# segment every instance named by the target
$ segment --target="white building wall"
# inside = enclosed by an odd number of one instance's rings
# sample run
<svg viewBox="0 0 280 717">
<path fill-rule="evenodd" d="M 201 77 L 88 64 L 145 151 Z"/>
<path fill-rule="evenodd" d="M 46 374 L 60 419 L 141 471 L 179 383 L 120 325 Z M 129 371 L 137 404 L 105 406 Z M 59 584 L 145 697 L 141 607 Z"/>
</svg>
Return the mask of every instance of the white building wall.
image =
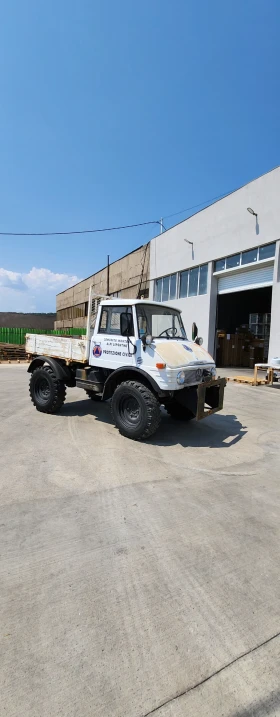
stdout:
<svg viewBox="0 0 280 717">
<path fill-rule="evenodd" d="M 163 233 L 151 241 L 150 252 L 150 276 L 151 280 L 205 263 L 261 245 L 273 242 L 280 238 L 280 211 L 279 207 L 280 187 L 280 166 L 270 172 Z M 182 310 L 184 323 L 190 336 L 192 322 L 195 321 L 204 340 L 204 344 L 212 353 L 214 348 L 217 287 L 217 281 L 212 275 L 212 264 L 209 264 L 208 275 L 208 290 L 206 295 L 187 298 L 169 302 Z M 280 306 L 280 283 L 279 274 L 274 273 L 272 310 L 271 345 L 275 354 L 280 354 L 280 345 L 276 349 L 280 336 L 280 312 L 276 305 Z M 257 219 L 246 210 L 250 206 L 258 215 Z M 194 243 L 193 247 L 184 241 L 185 238 Z M 151 284 L 151 298 L 153 289 Z"/>
<path fill-rule="evenodd" d="M 272 295 L 271 322 L 271 326 L 269 350 L 269 361 L 274 357 L 280 357 L 280 240 L 277 243 L 275 259 L 273 284 Z"/>
</svg>

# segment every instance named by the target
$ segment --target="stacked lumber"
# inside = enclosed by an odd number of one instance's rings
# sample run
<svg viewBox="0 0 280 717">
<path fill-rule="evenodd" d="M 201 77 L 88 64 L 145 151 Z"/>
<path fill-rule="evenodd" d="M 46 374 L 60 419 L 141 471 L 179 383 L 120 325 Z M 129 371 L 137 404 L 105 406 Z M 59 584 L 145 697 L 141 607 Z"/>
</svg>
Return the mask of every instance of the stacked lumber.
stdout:
<svg viewBox="0 0 280 717">
<path fill-rule="evenodd" d="M 10 362 L 14 361 L 19 362 L 28 360 L 27 359 L 24 345 L 10 344 L 4 343 L 0 343 L 0 362 Z"/>
</svg>

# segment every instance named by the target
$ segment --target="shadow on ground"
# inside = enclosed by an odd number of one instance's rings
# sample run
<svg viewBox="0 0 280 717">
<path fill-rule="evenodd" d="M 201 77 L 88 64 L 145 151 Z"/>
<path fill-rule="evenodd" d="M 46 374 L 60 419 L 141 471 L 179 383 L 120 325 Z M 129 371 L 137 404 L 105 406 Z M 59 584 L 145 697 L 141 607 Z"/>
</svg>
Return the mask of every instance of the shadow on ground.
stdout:
<svg viewBox="0 0 280 717">
<path fill-rule="evenodd" d="M 163 410 L 162 422 L 159 431 L 148 441 L 154 445 L 164 445 L 168 446 L 180 444 L 184 447 L 229 448 L 241 440 L 243 436 L 247 433 L 246 427 L 242 426 L 236 415 L 232 414 L 225 415 L 215 414 L 199 422 L 195 420 L 187 422 L 180 422 L 173 419 Z"/>
<path fill-rule="evenodd" d="M 112 420 L 110 406 L 110 401 L 104 402 L 96 402 L 89 399 L 82 399 L 82 400 L 66 402 L 62 407 L 60 411 L 57 415 L 62 417 L 65 416 L 72 416 L 81 417 L 91 415 L 98 420 L 108 424 L 113 424 Z"/>
<path fill-rule="evenodd" d="M 173 419 L 162 408 L 162 419 L 160 427 L 157 433 L 148 440 L 149 444 L 160 446 L 169 446 L 181 444 L 184 447 L 194 447 L 229 448 L 242 439 L 247 432 L 246 427 L 241 424 L 236 415 L 232 414 L 225 415 L 215 414 L 199 422 L 195 420 L 187 422 L 181 422 Z M 64 404 L 59 415 L 62 417 L 67 416 L 88 416 L 92 415 L 96 420 L 113 425 L 110 408 L 110 402 L 96 403 L 90 400 L 84 399 L 85 400 L 74 401 Z"/>
<path fill-rule="evenodd" d="M 280 706 L 280 691 L 272 693 L 262 700 L 252 705 L 247 708 L 239 710 L 231 714 L 231 717 L 264 717 L 269 715 L 273 715 L 279 714 L 278 710 Z"/>
</svg>

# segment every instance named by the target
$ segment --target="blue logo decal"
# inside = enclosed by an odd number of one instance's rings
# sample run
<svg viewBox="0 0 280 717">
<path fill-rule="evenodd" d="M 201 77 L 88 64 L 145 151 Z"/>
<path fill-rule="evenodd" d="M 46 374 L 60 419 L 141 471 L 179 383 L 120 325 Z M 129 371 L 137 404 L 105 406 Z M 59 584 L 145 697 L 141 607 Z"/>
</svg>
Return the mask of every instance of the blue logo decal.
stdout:
<svg viewBox="0 0 280 717">
<path fill-rule="evenodd" d="M 192 353 L 193 352 L 191 348 L 188 346 L 184 344 L 183 345 L 184 349 Z"/>
<path fill-rule="evenodd" d="M 97 358 L 101 357 L 102 354 L 102 350 L 100 344 L 96 344 L 93 349 L 93 355 Z"/>
</svg>

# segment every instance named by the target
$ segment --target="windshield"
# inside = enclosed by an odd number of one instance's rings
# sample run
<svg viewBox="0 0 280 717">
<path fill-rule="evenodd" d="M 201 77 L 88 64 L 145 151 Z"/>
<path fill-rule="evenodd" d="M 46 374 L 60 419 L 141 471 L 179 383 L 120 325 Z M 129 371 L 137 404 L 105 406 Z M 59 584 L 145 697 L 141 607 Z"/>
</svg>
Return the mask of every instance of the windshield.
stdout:
<svg viewBox="0 0 280 717">
<path fill-rule="evenodd" d="M 139 334 L 140 338 L 144 335 L 152 335 L 153 338 L 157 338 L 161 337 L 166 338 L 176 338 L 187 339 L 186 334 L 181 317 L 180 313 L 173 309 L 164 306 L 137 304 L 136 308 Z"/>
</svg>

